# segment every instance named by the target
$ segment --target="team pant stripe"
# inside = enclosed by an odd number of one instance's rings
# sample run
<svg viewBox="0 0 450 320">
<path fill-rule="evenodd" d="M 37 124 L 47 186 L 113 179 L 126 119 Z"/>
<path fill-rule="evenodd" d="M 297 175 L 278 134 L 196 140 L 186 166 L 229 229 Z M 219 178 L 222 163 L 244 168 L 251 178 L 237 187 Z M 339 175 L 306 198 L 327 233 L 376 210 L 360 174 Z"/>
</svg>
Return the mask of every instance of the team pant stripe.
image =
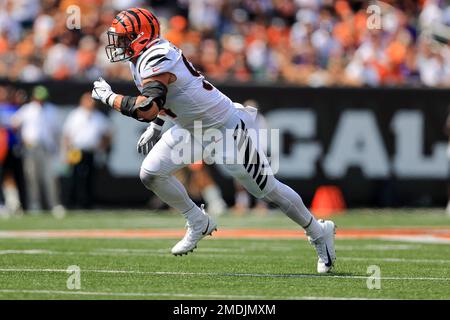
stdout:
<svg viewBox="0 0 450 320">
<path fill-rule="evenodd" d="M 244 145 L 247 141 L 248 140 L 247 137 L 247 131 L 240 131 L 240 137 L 239 135 L 238 145 L 239 151 L 243 150 Z"/>
<path fill-rule="evenodd" d="M 250 155 L 251 141 L 250 139 L 245 139 L 247 140 L 247 144 L 245 152 L 244 161 L 244 166 L 247 170 L 248 168 L 250 159 Z"/>
<path fill-rule="evenodd" d="M 241 119 L 239 124 L 235 126 L 233 138 L 237 141 L 238 149 L 239 154 L 245 142 L 246 143 L 244 159 L 243 164 L 247 172 L 250 174 L 252 170 L 254 170 L 252 176 L 256 183 L 262 191 L 266 185 L 268 180 L 268 176 L 263 171 L 264 166 L 261 161 L 261 158 L 257 150 L 252 148 L 252 141 L 247 135 L 247 130 L 245 124 Z M 253 159 L 250 161 L 250 157 Z M 253 153 L 250 152 L 253 151 Z"/>
<path fill-rule="evenodd" d="M 241 131 L 241 123 L 238 123 L 235 128 L 234 131 L 234 135 L 236 141 L 238 135 L 240 135 Z"/>
<path fill-rule="evenodd" d="M 236 125 L 236 126 L 234 134 L 234 138 L 237 142 L 237 147 L 238 155 L 240 156 L 243 150 L 243 146 L 246 141 L 246 134 L 242 129 L 242 122 L 241 122 Z"/>
<path fill-rule="evenodd" d="M 253 179 L 255 179 L 257 175 L 261 170 L 261 166 L 259 153 L 257 151 L 256 153 L 256 168 L 253 175 Z"/>
<path fill-rule="evenodd" d="M 254 168 L 253 178 L 254 180 L 260 168 L 259 157 L 257 150 L 253 148 L 250 146 L 251 155 L 251 159 L 248 166 L 247 171 L 249 173 L 251 173 Z"/>
<path fill-rule="evenodd" d="M 264 190 L 265 187 L 268 180 L 268 175 L 265 175 L 264 174 L 265 178 L 261 184 L 259 184 L 260 189 L 263 190 Z"/>
<path fill-rule="evenodd" d="M 242 126 L 242 130 L 245 130 L 246 128 L 245 124 L 242 119 L 240 121 Z"/>
<path fill-rule="evenodd" d="M 259 186 L 260 184 L 260 183 L 264 175 L 263 176 L 263 172 L 260 172 L 260 173 L 256 179 L 256 182 Z"/>
<path fill-rule="evenodd" d="M 249 164 L 249 165 L 246 169 L 248 173 L 252 173 L 251 172 L 255 165 L 253 164 Z"/>
</svg>

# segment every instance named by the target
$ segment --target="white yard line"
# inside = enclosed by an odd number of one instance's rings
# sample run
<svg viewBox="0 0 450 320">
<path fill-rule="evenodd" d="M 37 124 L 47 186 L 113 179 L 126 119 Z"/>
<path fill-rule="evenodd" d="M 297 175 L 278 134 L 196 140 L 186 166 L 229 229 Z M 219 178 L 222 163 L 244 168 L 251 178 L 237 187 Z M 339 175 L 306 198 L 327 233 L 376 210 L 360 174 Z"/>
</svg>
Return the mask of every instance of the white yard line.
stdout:
<svg viewBox="0 0 450 320">
<path fill-rule="evenodd" d="M 167 253 L 171 251 L 168 249 L 141 249 L 119 248 L 98 248 L 90 252 L 111 253 L 136 253 L 140 254 L 155 253 Z M 245 248 L 202 248 L 202 252 L 206 252 L 213 253 L 217 252 L 234 253 L 241 253 L 249 251 Z"/>
<path fill-rule="evenodd" d="M 450 263 L 450 260 L 442 259 L 419 259 L 397 258 L 390 258 L 370 257 L 338 257 L 338 260 L 349 261 L 373 261 L 392 262 L 413 263 L 426 263 L 431 264 L 436 263 L 443 264 Z"/>
<path fill-rule="evenodd" d="M 74 295 L 81 295 L 104 296 L 134 297 L 155 297 L 159 296 L 164 297 L 195 298 L 205 297 L 227 299 L 258 299 L 267 298 L 267 296 L 247 295 L 230 295 L 208 294 L 201 294 L 179 293 L 166 293 L 150 292 L 146 293 L 142 292 L 133 293 L 129 292 L 100 292 L 78 291 L 47 290 L 22 290 L 4 289 L 0 289 L 0 293 L 19 293 L 42 294 L 51 294 Z"/>
<path fill-rule="evenodd" d="M 27 250 L 0 250 L 0 255 L 15 254 L 52 254 L 52 251 L 43 249 L 29 249 Z"/>
<path fill-rule="evenodd" d="M 42 249 L 10 250 L 0 250 L 0 255 L 24 254 L 27 255 L 68 255 L 75 256 L 79 255 L 102 256 L 116 255 L 131 256 L 162 255 L 170 255 L 169 251 L 165 249 L 121 249 L 117 248 L 115 249 L 96 249 L 92 251 L 54 251 Z M 401 258 L 379 257 L 354 257 L 338 256 L 338 261 L 375 261 L 401 263 L 448 264 L 450 263 L 450 259 L 417 259 Z M 214 254 L 217 249 L 211 248 L 203 248 L 196 253 L 200 257 L 225 257 L 238 256 L 238 254 L 248 252 L 245 250 L 240 249 L 232 250 L 233 249 L 225 250 L 218 250 L 220 252 L 229 252 L 229 254 L 220 253 Z M 252 255 L 255 257 L 267 257 L 260 255 Z"/>
<path fill-rule="evenodd" d="M 94 269 L 82 269 L 81 272 L 96 273 L 121 274 L 129 274 L 150 275 L 159 276 L 163 275 L 172 276 L 208 276 L 231 277 L 248 277 L 271 278 L 324 278 L 347 279 L 367 279 L 367 276 L 338 275 L 338 274 L 317 275 L 309 274 L 276 274 L 254 273 L 231 273 L 209 272 L 181 272 L 159 271 L 149 271 L 127 270 Z M 381 277 L 376 279 L 385 280 L 409 280 L 416 281 L 414 280 L 427 281 L 450 281 L 450 278 L 440 277 L 393 277 L 390 276 L 386 277 Z M 66 273 L 66 269 L 56 269 L 44 268 L 40 269 L 20 268 L 0 268 L 0 272 L 62 272 Z"/>
<path fill-rule="evenodd" d="M 178 238 L 172 234 L 170 236 L 166 235 L 161 235 L 149 238 L 139 234 L 140 229 L 135 235 L 131 234 L 125 236 L 121 235 L 109 234 L 110 231 L 119 232 L 128 232 L 129 230 L 114 229 L 114 230 L 105 229 L 105 230 L 100 229 L 98 230 L 38 230 L 0 231 L 0 238 L 11 239 L 57 239 L 61 238 L 74 239 L 118 239 L 123 238 L 128 240 L 139 239 L 146 239 L 153 240 Z M 366 239 L 370 239 L 427 244 L 450 244 L 450 238 L 445 237 L 446 231 L 448 234 L 448 229 L 438 230 L 430 229 L 433 234 L 401 235 L 403 234 L 395 235 L 396 234 L 389 235 L 381 233 L 379 234 L 372 234 L 361 236 L 356 235 L 340 234 L 337 235 L 338 239 L 345 240 Z M 293 240 L 299 239 L 284 239 L 280 237 L 255 236 L 253 237 L 243 237 L 246 239 Z M 221 237 L 212 239 L 239 239 L 239 237 Z M 444 232 L 444 236 L 440 237 L 440 232 Z M 89 235 L 83 234 L 83 232 L 92 233 Z"/>
<path fill-rule="evenodd" d="M 46 290 L 32 290 L 0 289 L 0 293 L 13 293 L 36 294 L 50 294 L 96 296 L 139 297 L 167 297 L 190 298 L 204 298 L 227 299 L 274 299 L 272 300 L 281 299 L 304 300 L 369 300 L 372 298 L 360 297 L 362 298 L 346 297 L 331 297 L 309 296 L 294 296 L 290 297 L 280 296 L 242 295 L 208 294 L 175 293 L 141 292 L 134 293 L 130 292 L 101 292 L 79 291 Z"/>
<path fill-rule="evenodd" d="M 362 245 L 356 246 L 358 245 L 353 245 L 337 244 L 336 249 L 340 251 L 368 251 L 366 250 L 373 251 L 394 251 L 413 250 L 420 249 L 424 247 L 423 245 L 403 244 L 379 244 L 381 245 L 374 244 Z"/>
<path fill-rule="evenodd" d="M 393 241 L 408 242 L 413 243 L 434 244 L 450 244 L 450 239 L 446 238 L 441 238 L 431 235 L 418 235 L 408 236 L 401 235 L 397 236 L 386 236 L 378 237 L 375 239 L 382 240 Z"/>
</svg>

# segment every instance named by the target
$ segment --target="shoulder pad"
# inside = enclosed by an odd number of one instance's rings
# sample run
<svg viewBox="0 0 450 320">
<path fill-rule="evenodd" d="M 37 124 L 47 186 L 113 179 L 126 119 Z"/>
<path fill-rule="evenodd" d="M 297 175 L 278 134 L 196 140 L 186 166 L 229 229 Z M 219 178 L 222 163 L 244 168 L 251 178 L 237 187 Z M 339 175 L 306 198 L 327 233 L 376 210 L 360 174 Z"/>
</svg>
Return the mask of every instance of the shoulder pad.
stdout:
<svg viewBox="0 0 450 320">
<path fill-rule="evenodd" d="M 181 56 L 181 51 L 172 45 L 167 41 L 162 41 L 158 43 L 150 48 L 138 59 L 136 67 L 142 79 L 148 78 L 162 73 L 169 72 L 174 66 L 178 60 Z"/>
</svg>

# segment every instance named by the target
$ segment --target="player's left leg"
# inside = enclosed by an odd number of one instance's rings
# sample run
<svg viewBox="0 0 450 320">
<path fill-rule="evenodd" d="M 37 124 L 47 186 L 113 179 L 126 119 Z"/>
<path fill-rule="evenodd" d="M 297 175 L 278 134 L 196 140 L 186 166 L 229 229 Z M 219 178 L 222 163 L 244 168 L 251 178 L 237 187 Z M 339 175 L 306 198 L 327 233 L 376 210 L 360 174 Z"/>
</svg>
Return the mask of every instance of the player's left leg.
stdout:
<svg viewBox="0 0 450 320">
<path fill-rule="evenodd" d="M 172 173 L 186 166 L 188 163 L 176 161 L 174 158 L 176 155 L 173 151 L 176 145 L 179 149 L 186 150 L 191 150 L 190 142 L 184 139 L 183 142 L 178 142 L 176 138 L 181 136 L 175 132 L 180 129 L 176 126 L 166 131 L 143 161 L 141 168 L 140 175 L 141 180 L 146 187 L 157 195 L 162 201 L 183 214 L 187 221 L 187 231 L 185 237 L 172 248 L 172 253 L 175 255 L 187 254 L 195 249 L 198 242 L 204 237 L 211 234 L 215 230 L 217 225 L 215 221 L 205 213 L 203 209 L 198 207 L 190 198 L 184 186 Z M 184 149 L 181 143 L 189 144 Z"/>
<path fill-rule="evenodd" d="M 331 268 L 335 259 L 334 240 L 334 235 L 335 227 L 333 221 L 317 221 L 304 204 L 299 194 L 297 193 L 288 186 L 277 180 L 271 170 L 269 162 L 264 153 L 258 150 L 257 144 L 247 132 L 251 128 L 256 129 L 256 125 L 249 115 L 244 111 L 239 111 L 237 118 L 231 119 L 224 127 L 235 130 L 235 142 L 234 147 L 245 154 L 243 158 L 243 163 L 236 162 L 232 164 L 226 164 L 226 158 L 224 166 L 230 174 L 252 194 L 256 197 L 275 204 L 290 218 L 304 229 L 309 238 L 311 243 L 315 246 L 319 259 L 317 268 L 319 273 L 328 272 Z M 228 153 L 234 154 L 235 150 L 225 150 L 225 159 Z"/>
</svg>

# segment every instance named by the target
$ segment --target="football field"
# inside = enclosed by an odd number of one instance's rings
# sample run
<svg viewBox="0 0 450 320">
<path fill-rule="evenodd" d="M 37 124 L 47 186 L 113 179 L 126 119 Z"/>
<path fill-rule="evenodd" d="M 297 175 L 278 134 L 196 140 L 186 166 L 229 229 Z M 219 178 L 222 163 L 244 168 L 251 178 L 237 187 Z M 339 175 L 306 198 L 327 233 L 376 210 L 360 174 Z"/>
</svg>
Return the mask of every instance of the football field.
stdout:
<svg viewBox="0 0 450 320">
<path fill-rule="evenodd" d="M 11 218 L 7 220 L 0 220 L 0 299 L 268 299 L 450 299 L 450 219 L 440 210 L 350 210 L 344 215 L 332 218 L 338 226 L 336 239 L 337 261 L 332 273 L 325 275 L 316 274 L 316 254 L 300 229 L 286 217 L 276 212 L 266 216 L 248 215 L 243 217 L 225 216 L 218 218 L 219 229 L 213 236 L 201 241 L 195 252 L 178 258 L 170 254 L 170 249 L 184 233 L 184 221 L 181 216 L 170 213 L 152 213 L 141 211 L 70 212 L 66 218 L 58 220 L 47 214 Z"/>
</svg>

